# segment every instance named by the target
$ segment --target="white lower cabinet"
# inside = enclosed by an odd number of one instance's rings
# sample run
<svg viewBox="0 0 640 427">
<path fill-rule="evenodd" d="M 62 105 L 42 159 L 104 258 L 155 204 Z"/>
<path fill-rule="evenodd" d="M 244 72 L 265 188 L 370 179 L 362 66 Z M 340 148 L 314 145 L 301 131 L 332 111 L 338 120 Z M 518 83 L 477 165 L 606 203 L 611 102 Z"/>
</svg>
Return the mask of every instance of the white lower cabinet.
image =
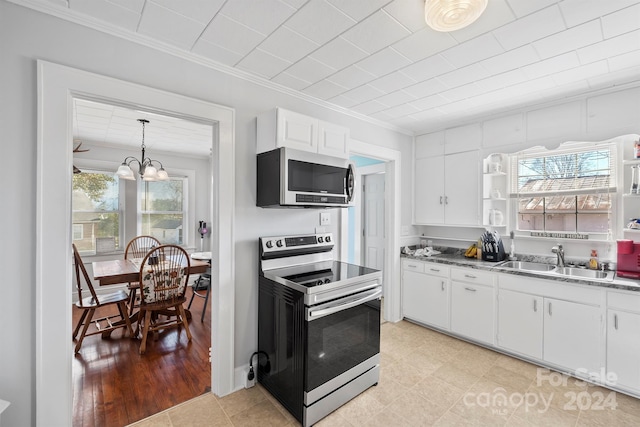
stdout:
<svg viewBox="0 0 640 427">
<path fill-rule="evenodd" d="M 417 261 L 403 263 L 403 314 L 406 318 L 444 329 L 449 329 L 449 267 Z"/>
<path fill-rule="evenodd" d="M 498 345 L 509 350 L 539 359 L 543 358 L 543 298 L 535 295 L 507 290 L 500 290 L 498 298 Z"/>
<path fill-rule="evenodd" d="M 608 291 L 607 326 L 607 343 L 606 347 L 607 367 L 607 381 L 613 386 L 617 385 L 640 393 L 640 295 L 636 292 Z"/>
<path fill-rule="evenodd" d="M 498 327 L 498 346 L 507 350 L 564 368 L 573 373 L 599 375 L 604 365 L 604 325 L 602 301 L 602 290 L 597 288 L 583 288 L 550 280 L 538 279 L 509 275 L 500 275 L 499 280 L 497 321 Z"/>
<path fill-rule="evenodd" d="M 544 360 L 570 369 L 577 372 L 598 374 L 603 366 L 601 359 L 602 345 L 602 311 L 600 307 L 560 300 L 545 298 L 544 333 Z"/>
<path fill-rule="evenodd" d="M 451 268 L 451 331 L 486 344 L 494 345 L 494 328 L 495 306 L 494 282 L 492 274 L 471 269 Z"/>
</svg>

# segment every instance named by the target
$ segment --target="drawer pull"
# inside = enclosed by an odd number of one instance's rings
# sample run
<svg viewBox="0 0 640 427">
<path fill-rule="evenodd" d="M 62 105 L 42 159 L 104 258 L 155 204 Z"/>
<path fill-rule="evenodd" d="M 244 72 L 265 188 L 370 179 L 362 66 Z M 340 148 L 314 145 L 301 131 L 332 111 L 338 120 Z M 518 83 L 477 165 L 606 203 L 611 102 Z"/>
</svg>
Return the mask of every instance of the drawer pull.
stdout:
<svg viewBox="0 0 640 427">
<path fill-rule="evenodd" d="M 441 288 L 443 292 L 445 289 L 445 283 L 443 280 L 441 283 Z"/>
<path fill-rule="evenodd" d="M 465 276 L 466 278 L 475 279 L 477 278 L 477 276 L 469 274 L 465 274 Z"/>
<path fill-rule="evenodd" d="M 550 317 L 552 314 L 552 304 L 550 301 L 548 307 L 548 313 Z"/>
<path fill-rule="evenodd" d="M 439 272 L 442 270 L 434 268 L 430 268 L 430 271 L 435 272 Z"/>
<path fill-rule="evenodd" d="M 416 268 L 419 266 L 411 264 L 407 264 L 408 267 L 412 268 Z"/>
<path fill-rule="evenodd" d="M 535 298 L 533 301 L 533 311 L 536 312 L 537 312 L 537 301 Z"/>
<path fill-rule="evenodd" d="M 440 196 L 439 200 L 439 204 L 442 205 L 443 203 L 443 196 Z"/>
<path fill-rule="evenodd" d="M 473 292 L 476 292 L 477 290 L 473 288 L 467 287 L 465 287 L 465 290 Z"/>
<path fill-rule="evenodd" d="M 618 329 L 618 318 L 617 314 L 614 314 L 614 327 L 617 331 Z"/>
</svg>

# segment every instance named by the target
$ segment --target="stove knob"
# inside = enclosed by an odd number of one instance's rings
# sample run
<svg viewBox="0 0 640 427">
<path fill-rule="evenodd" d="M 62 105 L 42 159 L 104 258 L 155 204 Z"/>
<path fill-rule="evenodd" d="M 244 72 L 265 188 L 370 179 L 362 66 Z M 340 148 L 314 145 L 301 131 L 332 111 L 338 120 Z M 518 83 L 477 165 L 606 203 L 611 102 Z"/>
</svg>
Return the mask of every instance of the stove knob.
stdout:
<svg viewBox="0 0 640 427">
<path fill-rule="evenodd" d="M 268 248 L 272 248 L 273 246 L 273 242 L 271 240 L 267 240 L 269 241 L 266 241 L 266 247 Z"/>
<path fill-rule="evenodd" d="M 322 243 L 323 241 L 323 237 L 321 236 L 319 237 L 318 238 L 318 243 Z"/>
<path fill-rule="evenodd" d="M 331 242 L 331 236 L 326 236 L 325 238 L 325 242 L 327 243 Z"/>
<path fill-rule="evenodd" d="M 278 247 L 282 247 L 283 245 L 283 244 L 282 240 L 277 240 L 276 242 L 276 246 Z"/>
<path fill-rule="evenodd" d="M 318 285 L 322 285 L 323 283 L 324 282 L 320 279 L 321 280 L 318 280 L 316 284 Z"/>
<path fill-rule="evenodd" d="M 332 281 L 328 278 L 326 278 L 325 280 L 324 278 L 324 283 L 329 283 Z"/>
</svg>

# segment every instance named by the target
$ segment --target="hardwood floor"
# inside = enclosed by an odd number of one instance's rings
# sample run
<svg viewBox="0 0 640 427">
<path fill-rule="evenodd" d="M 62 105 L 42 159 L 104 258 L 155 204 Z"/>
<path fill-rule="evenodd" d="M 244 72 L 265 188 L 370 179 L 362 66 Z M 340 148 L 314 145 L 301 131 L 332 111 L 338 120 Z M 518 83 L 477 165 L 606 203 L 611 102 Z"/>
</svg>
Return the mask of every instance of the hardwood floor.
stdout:
<svg viewBox="0 0 640 427">
<path fill-rule="evenodd" d="M 205 300 L 195 297 L 191 310 L 193 315 L 189 325 L 193 338 L 189 343 L 183 328 L 161 331 L 156 342 L 150 337 L 144 356 L 139 354 L 140 341 L 127 336 L 123 338 L 123 332 L 115 331 L 111 338 L 103 339 L 98 335 L 85 338 L 79 353 L 72 356 L 73 427 L 120 427 L 142 419 L 198 396 L 210 390 L 211 380 L 209 356 L 209 348 L 211 344 L 210 307 L 206 312 L 204 322 L 200 322 L 200 315 Z M 73 327 L 79 318 L 79 310 L 73 309 Z M 188 290 L 188 299 L 192 293 Z M 98 312 L 95 317 L 103 315 Z"/>
</svg>

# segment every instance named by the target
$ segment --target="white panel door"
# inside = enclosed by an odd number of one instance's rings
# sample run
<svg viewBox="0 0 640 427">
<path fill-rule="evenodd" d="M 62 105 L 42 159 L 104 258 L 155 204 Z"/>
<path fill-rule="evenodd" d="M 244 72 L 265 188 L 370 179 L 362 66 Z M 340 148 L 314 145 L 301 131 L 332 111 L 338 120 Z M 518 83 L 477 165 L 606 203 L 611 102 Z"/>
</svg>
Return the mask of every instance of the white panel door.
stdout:
<svg viewBox="0 0 640 427">
<path fill-rule="evenodd" d="M 510 350 L 539 359 L 543 357 L 543 297 L 506 290 L 500 290 L 498 297 L 498 346 Z"/>
<path fill-rule="evenodd" d="M 445 329 L 449 329 L 449 284 L 448 279 L 441 277 L 403 270 L 403 316 L 410 319 L 426 324 L 436 326 Z"/>
<path fill-rule="evenodd" d="M 444 189 L 444 156 L 436 156 L 415 160 L 415 167 L 414 190 L 414 219 L 416 224 L 440 224 L 444 223 L 444 202 L 445 198 Z"/>
<path fill-rule="evenodd" d="M 607 329 L 607 371 L 614 383 L 624 386 L 640 390 L 640 314 L 631 313 L 615 310 L 608 310 Z"/>
<path fill-rule="evenodd" d="M 589 372 L 597 373 L 605 366 L 600 356 L 604 343 L 602 338 L 603 334 L 601 308 L 567 301 L 545 298 L 544 327 L 544 360 L 572 370 L 585 369 Z"/>
<path fill-rule="evenodd" d="M 382 270 L 384 266 L 385 252 L 385 229 L 384 225 L 385 221 L 384 203 L 385 195 L 385 174 L 372 174 L 364 176 L 363 183 L 363 249 L 365 266 L 376 269 Z"/>
</svg>

